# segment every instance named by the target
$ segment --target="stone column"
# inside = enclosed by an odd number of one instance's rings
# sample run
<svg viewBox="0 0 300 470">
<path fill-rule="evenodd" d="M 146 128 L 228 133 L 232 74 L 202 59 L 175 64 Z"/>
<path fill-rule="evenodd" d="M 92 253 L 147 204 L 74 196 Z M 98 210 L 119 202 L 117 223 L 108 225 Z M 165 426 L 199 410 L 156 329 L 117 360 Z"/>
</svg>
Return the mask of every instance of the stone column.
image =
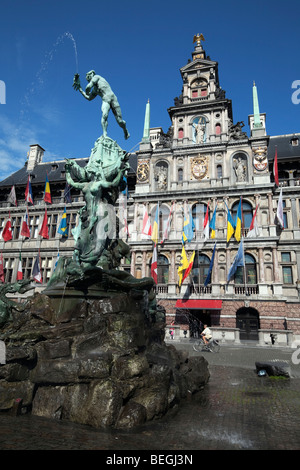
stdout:
<svg viewBox="0 0 300 470">
<path fill-rule="evenodd" d="M 135 276 L 135 271 L 136 257 L 136 253 L 135 251 L 131 251 L 131 271 L 130 269 L 131 275 Z"/>
</svg>

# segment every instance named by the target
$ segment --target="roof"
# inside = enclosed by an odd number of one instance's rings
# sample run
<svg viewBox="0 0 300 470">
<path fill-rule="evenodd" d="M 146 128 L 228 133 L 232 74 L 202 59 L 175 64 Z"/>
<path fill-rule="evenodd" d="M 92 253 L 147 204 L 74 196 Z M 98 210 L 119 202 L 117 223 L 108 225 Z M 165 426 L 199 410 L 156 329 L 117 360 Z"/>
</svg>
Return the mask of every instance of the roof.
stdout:
<svg viewBox="0 0 300 470">
<path fill-rule="evenodd" d="M 275 154 L 275 149 L 277 146 L 277 154 L 278 160 L 291 160 L 300 159 L 300 133 L 294 133 L 296 134 L 291 134 L 275 136 L 270 136 L 267 154 L 269 161 L 273 161 Z M 298 145 L 292 145 L 292 139 L 298 139 Z"/>
<path fill-rule="evenodd" d="M 54 182 L 65 181 L 65 177 L 64 173 L 65 169 L 65 160 L 61 160 L 59 161 L 44 162 L 36 165 L 30 173 L 31 179 L 32 184 L 44 184 L 46 176 L 47 174 L 49 182 Z M 13 173 L 2 181 L 0 183 L 0 187 L 3 187 L 15 185 L 27 185 L 28 175 L 27 166 L 26 164 L 20 169 Z M 137 167 L 137 159 L 136 154 L 130 154 L 129 158 L 129 162 L 130 166 L 129 174 L 135 174 Z M 87 158 L 73 159 L 82 167 L 84 167 L 88 161 L 88 157 Z"/>
</svg>

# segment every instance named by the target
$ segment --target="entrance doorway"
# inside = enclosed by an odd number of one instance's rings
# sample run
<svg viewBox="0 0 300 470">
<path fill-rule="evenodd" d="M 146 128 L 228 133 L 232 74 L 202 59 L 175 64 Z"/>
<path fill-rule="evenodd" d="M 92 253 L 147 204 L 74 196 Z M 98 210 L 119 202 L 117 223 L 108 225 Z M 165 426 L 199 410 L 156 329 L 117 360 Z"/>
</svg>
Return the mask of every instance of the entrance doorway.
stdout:
<svg viewBox="0 0 300 470">
<path fill-rule="evenodd" d="M 255 309 L 251 308 L 243 307 L 237 311 L 236 316 L 236 327 L 240 329 L 240 340 L 258 340 L 258 329 L 260 328 L 259 317 L 259 313 Z"/>
<path fill-rule="evenodd" d="M 203 330 L 205 324 L 209 326 L 211 326 L 211 316 L 209 311 L 201 309 L 190 309 L 189 314 L 189 324 L 190 336 L 193 337 L 200 337 L 200 334 Z"/>
</svg>

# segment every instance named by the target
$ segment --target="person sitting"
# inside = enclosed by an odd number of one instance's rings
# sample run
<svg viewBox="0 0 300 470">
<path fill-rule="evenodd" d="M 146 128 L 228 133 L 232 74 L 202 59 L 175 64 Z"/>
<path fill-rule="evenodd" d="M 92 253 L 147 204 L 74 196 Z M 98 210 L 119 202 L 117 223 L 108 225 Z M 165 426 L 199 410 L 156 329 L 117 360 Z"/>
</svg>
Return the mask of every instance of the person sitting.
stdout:
<svg viewBox="0 0 300 470">
<path fill-rule="evenodd" d="M 208 344 L 210 339 L 212 338 L 212 334 L 210 329 L 209 329 L 207 325 L 204 325 L 204 328 L 201 334 L 201 336 L 203 339 L 206 345 Z"/>
</svg>

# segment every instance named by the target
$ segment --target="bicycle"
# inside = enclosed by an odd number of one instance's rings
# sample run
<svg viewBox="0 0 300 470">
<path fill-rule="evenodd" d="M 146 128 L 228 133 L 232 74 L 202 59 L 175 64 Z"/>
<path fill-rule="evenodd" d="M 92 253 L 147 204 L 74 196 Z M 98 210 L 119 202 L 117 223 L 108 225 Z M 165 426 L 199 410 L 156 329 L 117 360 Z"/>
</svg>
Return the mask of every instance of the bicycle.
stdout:
<svg viewBox="0 0 300 470">
<path fill-rule="evenodd" d="M 210 352 L 217 353 L 220 351 L 220 345 L 218 341 L 212 338 L 209 340 L 207 344 L 204 342 L 203 338 L 200 338 L 198 341 L 193 344 L 193 349 L 197 352 L 206 351 Z"/>
</svg>

